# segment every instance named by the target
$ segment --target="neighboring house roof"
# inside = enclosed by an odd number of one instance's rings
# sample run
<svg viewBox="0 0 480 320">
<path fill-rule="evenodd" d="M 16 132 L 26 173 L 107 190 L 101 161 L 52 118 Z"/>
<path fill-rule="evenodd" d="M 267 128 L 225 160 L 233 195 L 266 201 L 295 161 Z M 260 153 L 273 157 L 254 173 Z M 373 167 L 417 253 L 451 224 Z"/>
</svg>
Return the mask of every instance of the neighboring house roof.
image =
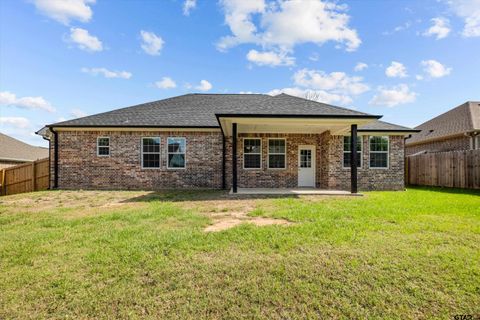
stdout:
<svg viewBox="0 0 480 320">
<path fill-rule="evenodd" d="M 47 158 L 49 155 L 48 148 L 39 147 L 30 145 L 18 140 L 4 134 L 0 133 L 0 160 L 21 161 L 23 162 L 28 161 L 33 161 L 38 159 Z"/>
<path fill-rule="evenodd" d="M 48 127 L 212 127 L 219 128 L 217 116 L 257 115 L 270 116 L 308 116 L 369 117 L 373 119 L 381 117 L 357 111 L 283 94 L 272 96 L 264 94 L 188 94 L 184 95 L 142 104 L 63 122 L 53 124 Z M 397 126 L 401 130 L 409 128 Z M 392 124 L 391 130 L 396 127 Z"/>
<path fill-rule="evenodd" d="M 407 144 L 416 144 L 432 140 L 436 140 L 452 136 L 456 136 L 471 132 L 480 131 L 480 101 L 469 101 L 440 115 L 414 128 L 422 131 L 412 135 L 412 137 L 406 140 Z"/>
</svg>

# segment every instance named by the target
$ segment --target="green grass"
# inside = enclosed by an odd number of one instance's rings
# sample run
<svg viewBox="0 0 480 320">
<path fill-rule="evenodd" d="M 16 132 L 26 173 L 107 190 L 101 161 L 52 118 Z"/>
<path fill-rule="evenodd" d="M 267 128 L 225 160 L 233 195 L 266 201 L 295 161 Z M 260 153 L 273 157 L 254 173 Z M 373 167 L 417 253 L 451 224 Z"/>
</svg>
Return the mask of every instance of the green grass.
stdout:
<svg viewBox="0 0 480 320">
<path fill-rule="evenodd" d="M 77 192 L 59 191 L 41 192 L 0 198 L 0 318 L 162 318 L 193 319 L 238 318 L 293 319 L 316 318 L 420 319 L 435 318 L 452 319 L 455 314 L 480 314 L 480 192 L 458 190 L 417 188 L 402 192 L 372 192 L 363 197 L 328 198 L 324 197 L 244 198 L 232 199 L 223 192 Z M 206 233 L 202 230 L 211 223 L 212 213 L 222 214 L 246 204 L 253 207 L 249 215 L 287 219 L 294 223 L 288 226 L 257 226 L 245 224 L 217 233 Z"/>
</svg>

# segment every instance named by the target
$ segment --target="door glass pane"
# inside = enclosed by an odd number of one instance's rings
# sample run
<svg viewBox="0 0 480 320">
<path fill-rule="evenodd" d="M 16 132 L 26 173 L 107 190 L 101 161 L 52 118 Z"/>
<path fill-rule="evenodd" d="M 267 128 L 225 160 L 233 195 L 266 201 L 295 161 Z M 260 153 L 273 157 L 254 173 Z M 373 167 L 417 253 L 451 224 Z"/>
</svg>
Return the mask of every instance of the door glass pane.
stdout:
<svg viewBox="0 0 480 320">
<path fill-rule="evenodd" d="M 300 167 L 303 168 L 311 168 L 311 150 L 307 150 L 303 149 L 305 150 L 300 150 Z"/>
</svg>

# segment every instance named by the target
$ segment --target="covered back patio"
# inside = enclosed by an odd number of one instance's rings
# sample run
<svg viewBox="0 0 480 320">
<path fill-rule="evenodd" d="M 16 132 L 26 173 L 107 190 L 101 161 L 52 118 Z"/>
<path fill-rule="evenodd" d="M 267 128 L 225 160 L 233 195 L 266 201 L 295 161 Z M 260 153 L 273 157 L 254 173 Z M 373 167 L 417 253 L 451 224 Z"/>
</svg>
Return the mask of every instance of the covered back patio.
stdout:
<svg viewBox="0 0 480 320">
<path fill-rule="evenodd" d="M 224 182 L 225 187 L 231 187 L 231 194 L 305 194 L 346 195 L 357 194 L 358 190 L 357 163 L 357 131 L 358 127 L 378 119 L 375 115 L 336 116 L 324 115 L 296 115 L 223 114 L 217 115 L 224 137 L 224 169 L 226 178 Z M 339 173 L 343 175 L 349 174 L 349 190 L 341 190 L 329 188 L 329 165 L 335 161 L 341 161 L 333 150 L 332 144 L 339 143 L 338 137 L 342 137 L 342 144 L 344 136 L 349 136 L 351 149 L 349 173 Z"/>
</svg>

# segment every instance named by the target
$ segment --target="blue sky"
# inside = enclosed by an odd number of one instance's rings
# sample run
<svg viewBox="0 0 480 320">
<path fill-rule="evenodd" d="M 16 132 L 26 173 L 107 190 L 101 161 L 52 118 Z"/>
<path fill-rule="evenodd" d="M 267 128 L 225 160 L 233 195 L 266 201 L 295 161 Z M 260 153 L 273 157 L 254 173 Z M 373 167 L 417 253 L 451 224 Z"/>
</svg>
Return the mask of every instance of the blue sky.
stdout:
<svg viewBox="0 0 480 320">
<path fill-rule="evenodd" d="M 0 2 L 0 131 L 32 144 L 46 145 L 45 141 L 32 133 L 46 124 L 191 92 L 224 93 L 288 93 L 313 97 L 321 101 L 384 116 L 383 120 L 409 126 L 415 126 L 467 100 L 480 100 L 480 0 L 386 1 L 349 1 L 327 2 L 319 0 L 163 0 L 159 1 L 65 0 L 38 0 L 22 1 L 6 0 Z"/>
</svg>

